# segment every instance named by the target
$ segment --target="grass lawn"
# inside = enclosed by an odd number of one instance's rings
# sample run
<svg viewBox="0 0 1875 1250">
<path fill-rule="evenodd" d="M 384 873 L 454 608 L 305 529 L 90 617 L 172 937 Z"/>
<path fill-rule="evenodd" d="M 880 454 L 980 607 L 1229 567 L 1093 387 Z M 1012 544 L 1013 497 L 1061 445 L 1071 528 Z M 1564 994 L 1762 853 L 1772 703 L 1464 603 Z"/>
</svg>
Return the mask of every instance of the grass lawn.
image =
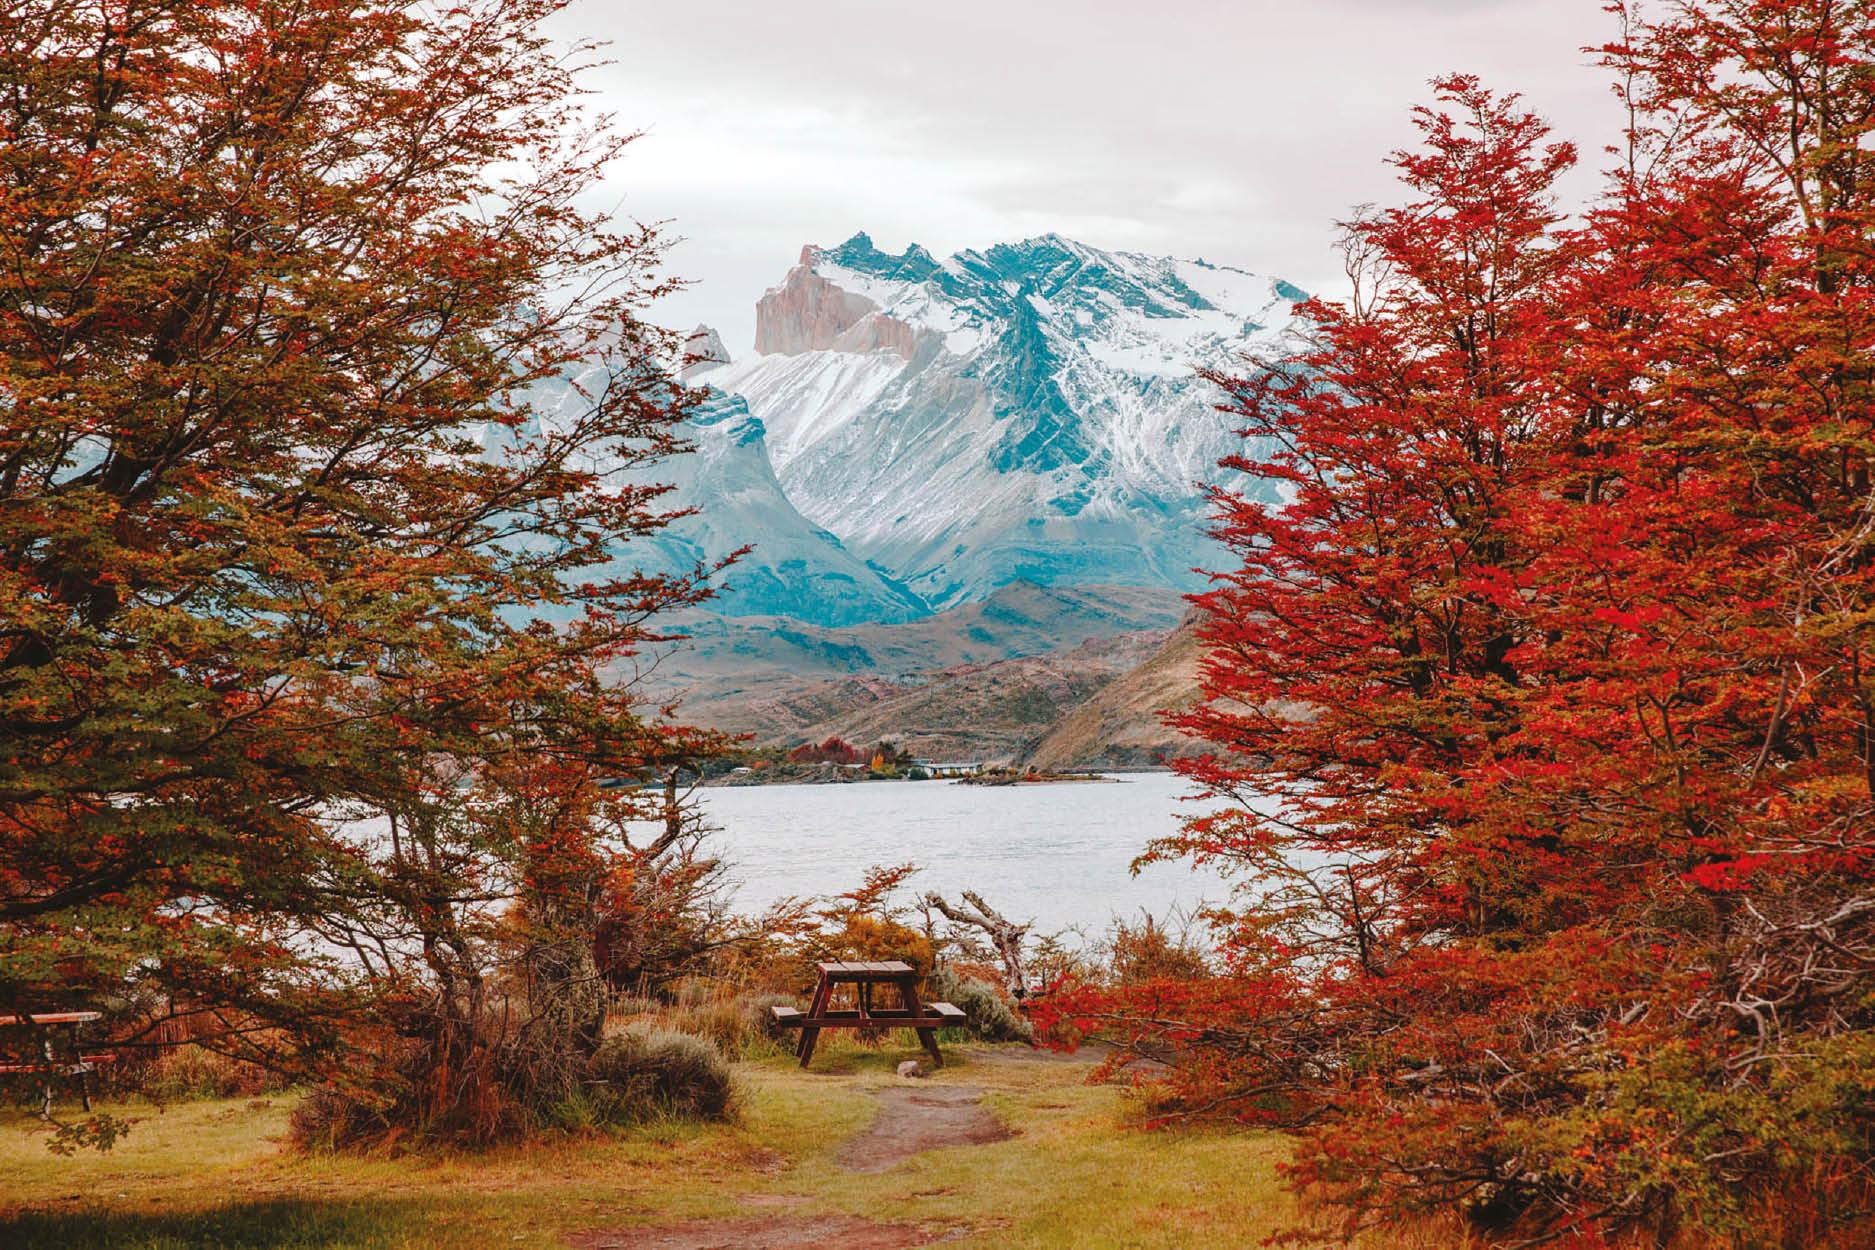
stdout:
<svg viewBox="0 0 1875 1250">
<path fill-rule="evenodd" d="M 847 1214 L 971 1232 L 943 1244 L 966 1248 L 1251 1246 L 1286 1223 L 1296 1210 L 1274 1174 L 1285 1147 L 1275 1136 L 1195 1132 L 1144 1132 L 1132 1126 L 1121 1090 L 1085 1084 L 1086 1064 L 1031 1059 L 1021 1048 L 952 1047 L 933 1084 L 974 1085 L 1016 1136 L 1005 1142 L 928 1151 L 876 1174 L 853 1174 L 835 1162 L 841 1144 L 870 1124 L 877 1106 L 871 1089 L 901 1083 L 891 1067 L 914 1052 L 895 1042 L 875 1052 L 832 1041 L 806 1074 L 784 1058 L 740 1065 L 743 1094 L 738 1122 L 711 1126 L 671 1125 L 477 1156 L 306 1157 L 283 1146 L 290 1099 L 214 1101 L 110 1109 L 140 1117 L 129 1136 L 106 1155 L 52 1156 L 30 1118 L 10 1110 L 0 1120 L 0 1246 L 125 1250 L 210 1246 L 238 1248 L 437 1247 L 565 1247 L 569 1234 L 704 1219 Z"/>
</svg>

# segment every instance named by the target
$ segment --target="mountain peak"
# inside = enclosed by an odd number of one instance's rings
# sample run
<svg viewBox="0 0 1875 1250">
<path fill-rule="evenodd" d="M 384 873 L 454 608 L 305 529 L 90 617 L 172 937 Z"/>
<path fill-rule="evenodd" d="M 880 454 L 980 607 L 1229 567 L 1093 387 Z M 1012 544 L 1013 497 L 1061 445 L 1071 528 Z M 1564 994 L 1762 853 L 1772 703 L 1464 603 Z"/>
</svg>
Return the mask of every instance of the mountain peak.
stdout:
<svg viewBox="0 0 1875 1250">
<path fill-rule="evenodd" d="M 1065 251 L 1078 254 L 1092 254 L 1101 250 L 1090 245 L 1063 235 L 1055 231 L 1049 231 L 1039 235 L 1023 240 L 1013 246 L 1019 249 Z"/>
<path fill-rule="evenodd" d="M 680 379 L 687 382 L 695 375 L 729 362 L 731 358 L 718 332 L 707 324 L 699 324 L 686 338 L 683 345 Z"/>
<path fill-rule="evenodd" d="M 909 244 L 903 252 L 895 255 L 878 248 L 866 232 L 859 231 L 835 249 L 816 249 L 816 258 L 855 272 L 889 281 L 920 282 L 936 273 L 942 266 L 928 250 L 915 243 Z"/>
</svg>

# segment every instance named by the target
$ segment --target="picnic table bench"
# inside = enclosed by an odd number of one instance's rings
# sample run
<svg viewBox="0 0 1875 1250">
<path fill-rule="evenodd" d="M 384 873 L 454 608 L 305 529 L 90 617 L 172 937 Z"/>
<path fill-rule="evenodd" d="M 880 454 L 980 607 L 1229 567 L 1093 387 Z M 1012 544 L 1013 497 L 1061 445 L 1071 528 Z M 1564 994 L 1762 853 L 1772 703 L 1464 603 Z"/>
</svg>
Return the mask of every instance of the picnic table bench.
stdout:
<svg viewBox="0 0 1875 1250">
<path fill-rule="evenodd" d="M 37 1075 L 41 1077 L 41 1118 L 50 1118 L 55 1089 L 54 1082 L 59 1077 L 77 1077 L 83 1106 L 86 1111 L 92 1110 L 88 1076 L 99 1067 L 115 1061 L 118 1056 L 109 1052 L 84 1053 L 79 1041 L 79 1027 L 101 1018 L 101 1013 L 92 1011 L 72 1011 L 0 1015 L 0 1028 L 21 1027 L 34 1030 L 37 1053 L 36 1059 L 20 1062 L 0 1061 L 0 1075 Z"/>
<path fill-rule="evenodd" d="M 864 962 L 837 961 L 818 963 L 818 981 L 807 1011 L 775 1006 L 770 1010 L 777 1026 L 802 1030 L 797 1050 L 801 1068 L 809 1066 L 820 1031 L 829 1028 L 872 1028 L 899 1027 L 914 1029 L 934 1065 L 941 1067 L 943 1060 L 934 1035 L 937 1028 L 963 1024 L 965 1012 L 947 1002 L 920 1002 L 917 971 L 902 961 Z M 877 985 L 896 986 L 898 1007 L 877 1007 L 874 1000 Z M 853 1007 L 836 1009 L 831 1005 L 837 987 L 851 986 Z"/>
</svg>

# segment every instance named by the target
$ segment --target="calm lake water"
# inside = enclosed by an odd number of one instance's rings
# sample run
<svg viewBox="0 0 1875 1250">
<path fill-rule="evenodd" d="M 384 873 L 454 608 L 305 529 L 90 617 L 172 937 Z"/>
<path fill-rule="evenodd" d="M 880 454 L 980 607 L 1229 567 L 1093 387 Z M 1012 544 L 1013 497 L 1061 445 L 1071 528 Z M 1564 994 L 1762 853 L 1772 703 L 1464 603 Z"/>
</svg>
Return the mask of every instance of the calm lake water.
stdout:
<svg viewBox="0 0 1875 1250">
<path fill-rule="evenodd" d="M 923 868 L 903 889 L 906 902 L 931 889 L 953 898 L 966 887 L 1014 921 L 1035 920 L 1037 934 L 1078 927 L 1092 937 L 1117 917 L 1137 919 L 1142 908 L 1160 917 L 1226 896 L 1219 878 L 1178 864 L 1155 865 L 1134 877 L 1128 867 L 1150 839 L 1176 830 L 1182 813 L 1199 810 L 1181 800 L 1190 784 L 1168 774 L 1124 774 L 1111 781 L 988 787 L 926 782 L 755 786 L 702 790 L 707 817 L 722 829 L 714 843 L 733 867 L 739 910 L 755 912 L 781 896 L 834 894 L 856 887 L 867 867 L 912 862 Z"/>
</svg>

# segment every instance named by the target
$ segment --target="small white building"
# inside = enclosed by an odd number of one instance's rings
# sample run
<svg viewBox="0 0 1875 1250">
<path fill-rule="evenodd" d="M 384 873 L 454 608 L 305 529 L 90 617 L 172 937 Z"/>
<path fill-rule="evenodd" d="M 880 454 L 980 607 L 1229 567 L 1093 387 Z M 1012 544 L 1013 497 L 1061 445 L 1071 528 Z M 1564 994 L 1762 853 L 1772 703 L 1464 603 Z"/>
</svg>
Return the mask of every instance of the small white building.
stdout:
<svg viewBox="0 0 1875 1250">
<path fill-rule="evenodd" d="M 922 767 L 934 778 L 953 778 L 980 774 L 988 767 L 987 763 L 976 761 L 967 762 L 949 762 L 917 763 L 913 767 Z"/>
</svg>

